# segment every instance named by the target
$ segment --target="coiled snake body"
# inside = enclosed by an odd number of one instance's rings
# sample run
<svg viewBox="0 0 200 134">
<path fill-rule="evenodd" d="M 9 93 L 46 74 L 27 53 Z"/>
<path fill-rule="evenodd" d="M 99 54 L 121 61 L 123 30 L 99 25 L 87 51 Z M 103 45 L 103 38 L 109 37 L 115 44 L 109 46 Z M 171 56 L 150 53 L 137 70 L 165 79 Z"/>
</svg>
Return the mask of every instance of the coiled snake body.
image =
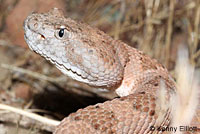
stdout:
<svg viewBox="0 0 200 134">
<path fill-rule="evenodd" d="M 31 49 L 53 63 L 59 69 L 65 74 L 73 78 L 74 79 L 88 84 L 94 86 L 106 88 L 114 91 L 121 97 L 110 101 L 81 109 L 65 118 L 55 130 L 54 134 L 92 134 L 97 133 L 112 134 L 140 134 L 161 133 L 163 132 L 152 129 L 160 126 L 165 127 L 169 126 L 172 118 L 170 100 L 176 93 L 176 88 L 173 80 L 165 67 L 164 67 L 155 60 L 153 60 L 139 51 L 118 40 L 113 39 L 100 30 L 93 28 L 85 24 L 76 22 L 69 18 L 65 18 L 63 14 L 58 9 L 54 8 L 48 12 L 40 14 L 34 13 L 27 17 L 24 24 L 25 34 L 25 40 Z M 163 94 L 163 96 L 159 97 L 159 94 Z"/>
</svg>

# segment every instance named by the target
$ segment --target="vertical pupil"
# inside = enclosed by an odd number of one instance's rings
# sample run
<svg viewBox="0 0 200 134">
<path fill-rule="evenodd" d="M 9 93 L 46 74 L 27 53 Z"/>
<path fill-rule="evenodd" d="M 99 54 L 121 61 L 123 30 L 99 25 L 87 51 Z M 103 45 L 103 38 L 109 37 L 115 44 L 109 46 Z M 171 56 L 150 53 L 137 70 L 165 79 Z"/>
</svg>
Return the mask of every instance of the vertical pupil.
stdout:
<svg viewBox="0 0 200 134">
<path fill-rule="evenodd" d="M 63 37 L 64 33 L 64 29 L 60 29 L 59 33 L 59 37 Z"/>
</svg>

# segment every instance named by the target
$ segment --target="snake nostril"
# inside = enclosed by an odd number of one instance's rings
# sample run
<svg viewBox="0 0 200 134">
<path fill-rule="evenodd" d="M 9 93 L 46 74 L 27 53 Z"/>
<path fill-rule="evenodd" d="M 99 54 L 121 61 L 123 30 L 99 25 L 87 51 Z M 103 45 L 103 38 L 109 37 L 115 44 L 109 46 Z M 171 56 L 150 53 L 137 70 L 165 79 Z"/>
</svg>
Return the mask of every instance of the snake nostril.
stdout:
<svg viewBox="0 0 200 134">
<path fill-rule="evenodd" d="M 35 18 L 30 18 L 27 23 L 29 29 L 34 30 L 40 29 L 39 28 L 39 24 L 37 19 Z"/>
<path fill-rule="evenodd" d="M 36 23 L 35 22 L 34 27 L 38 27 L 38 23 Z"/>
</svg>

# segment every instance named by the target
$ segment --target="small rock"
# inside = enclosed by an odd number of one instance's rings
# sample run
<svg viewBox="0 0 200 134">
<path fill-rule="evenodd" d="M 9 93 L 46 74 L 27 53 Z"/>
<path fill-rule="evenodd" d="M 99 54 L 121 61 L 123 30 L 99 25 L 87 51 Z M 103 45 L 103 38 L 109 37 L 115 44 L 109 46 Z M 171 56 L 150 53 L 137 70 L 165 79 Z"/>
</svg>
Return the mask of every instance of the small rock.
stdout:
<svg viewBox="0 0 200 134">
<path fill-rule="evenodd" d="M 30 100 L 32 96 L 32 94 L 31 87 L 28 85 L 23 83 L 19 83 L 19 84 L 14 85 L 13 89 L 15 93 L 16 98 L 20 98 L 26 101 Z"/>
</svg>

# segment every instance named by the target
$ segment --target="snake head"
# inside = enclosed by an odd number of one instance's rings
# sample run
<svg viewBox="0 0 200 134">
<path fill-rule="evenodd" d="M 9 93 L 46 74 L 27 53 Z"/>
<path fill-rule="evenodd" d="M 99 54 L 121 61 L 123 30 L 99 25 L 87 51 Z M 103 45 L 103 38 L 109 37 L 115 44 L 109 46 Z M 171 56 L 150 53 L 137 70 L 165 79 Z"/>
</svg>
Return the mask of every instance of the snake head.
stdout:
<svg viewBox="0 0 200 134">
<path fill-rule="evenodd" d="M 116 84 L 121 82 L 123 75 L 123 66 L 120 61 L 120 57 L 118 55 L 118 51 L 116 48 L 116 44 L 113 44 L 113 39 L 100 30 L 91 27 L 85 24 L 76 22 L 69 18 L 65 18 L 62 12 L 59 9 L 55 8 L 46 13 L 34 13 L 28 16 L 24 22 L 25 39 L 29 47 L 34 51 L 53 63 L 59 69 L 65 74 L 71 77 L 76 80 L 95 86 L 102 86 L 111 87 Z"/>
</svg>

